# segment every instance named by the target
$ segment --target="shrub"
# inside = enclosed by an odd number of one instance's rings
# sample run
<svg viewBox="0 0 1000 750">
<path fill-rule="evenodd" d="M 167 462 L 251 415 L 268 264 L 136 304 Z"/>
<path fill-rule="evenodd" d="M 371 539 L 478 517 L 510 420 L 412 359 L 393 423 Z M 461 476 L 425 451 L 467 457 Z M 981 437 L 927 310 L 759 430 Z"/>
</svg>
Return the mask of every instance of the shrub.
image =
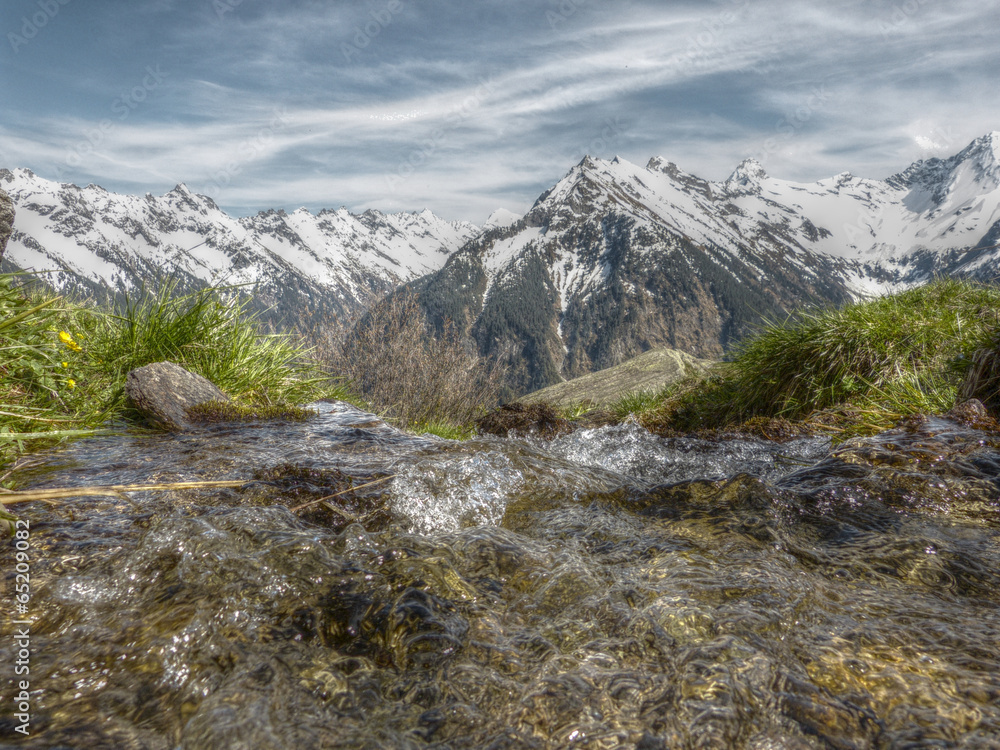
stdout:
<svg viewBox="0 0 1000 750">
<path fill-rule="evenodd" d="M 446 322 L 439 337 L 432 336 L 416 296 L 408 293 L 392 295 L 375 305 L 345 338 L 329 364 L 333 371 L 346 378 L 351 389 L 371 404 L 382 416 L 407 426 L 452 424 L 467 425 L 498 401 L 503 374 L 500 368 L 485 361 L 463 344 L 453 325 Z"/>
</svg>

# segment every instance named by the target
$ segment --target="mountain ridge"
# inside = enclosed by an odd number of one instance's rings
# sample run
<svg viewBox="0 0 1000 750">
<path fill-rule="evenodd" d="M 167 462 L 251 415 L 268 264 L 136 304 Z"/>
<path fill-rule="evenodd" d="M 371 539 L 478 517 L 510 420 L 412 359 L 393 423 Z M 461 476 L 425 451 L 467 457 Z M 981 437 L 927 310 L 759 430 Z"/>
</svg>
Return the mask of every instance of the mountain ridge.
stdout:
<svg viewBox="0 0 1000 750">
<path fill-rule="evenodd" d="M 15 202 L 17 217 L 4 267 L 62 269 L 51 275 L 53 286 L 90 293 L 126 293 L 167 274 L 181 279 L 181 288 L 243 283 L 272 321 L 305 330 L 335 318 L 351 316 L 397 285 L 419 292 L 426 314 L 440 331 L 450 320 L 482 355 L 503 360 L 511 370 L 511 393 L 521 393 L 616 364 L 652 348 L 671 347 L 702 357 L 719 357 L 765 318 L 780 317 L 801 306 L 835 304 L 912 286 L 938 275 L 993 279 L 1000 275 L 1000 131 L 975 139 L 952 157 L 921 160 L 882 180 L 844 173 L 806 184 L 772 177 L 755 159 L 745 159 L 724 180 L 704 180 L 662 156 L 651 157 L 643 167 L 625 160 L 584 157 L 540 196 L 522 216 L 498 208 L 482 226 L 442 220 L 429 211 L 387 214 L 371 208 L 357 215 L 341 208 L 318 211 L 272 209 L 236 219 L 181 183 L 161 197 L 117 195 L 93 184 L 84 188 L 47 181 L 26 170 L 0 170 L 0 182 Z"/>
<path fill-rule="evenodd" d="M 242 285 L 258 311 L 273 322 L 305 328 L 323 317 L 349 316 L 397 285 L 441 267 L 449 255 L 480 231 L 470 222 L 448 222 L 426 211 L 388 215 L 373 209 L 355 215 L 344 209 L 325 209 L 314 215 L 307 210 L 270 209 L 242 219 L 227 215 L 210 197 L 197 195 L 182 183 L 159 197 L 114 194 L 94 184 L 83 187 L 44 180 L 27 169 L 0 170 L 0 185 L 11 195 L 16 211 L 14 230 L 4 261 L 5 267 L 45 272 L 50 285 L 90 296 L 119 296 L 152 285 L 167 275 L 184 290 L 213 285 Z"/>
<path fill-rule="evenodd" d="M 504 360 L 511 372 L 511 393 L 517 395 L 618 363 L 652 348 L 671 347 L 701 357 L 719 357 L 765 318 L 779 318 L 804 305 L 840 304 L 864 296 L 908 288 L 940 274 L 993 280 L 1000 271 L 1000 256 L 995 246 L 1000 233 L 1000 132 L 980 137 L 952 158 L 919 162 L 885 180 L 857 177 L 847 172 L 808 184 L 773 178 L 753 159 L 744 160 L 724 181 L 709 181 L 687 173 L 663 157 L 652 157 L 643 168 L 618 157 L 608 160 L 585 157 L 537 199 L 521 220 L 482 235 L 458 251 L 441 270 L 406 287 L 421 293 L 428 317 L 441 329 L 446 318 L 456 322 L 483 355 Z"/>
</svg>

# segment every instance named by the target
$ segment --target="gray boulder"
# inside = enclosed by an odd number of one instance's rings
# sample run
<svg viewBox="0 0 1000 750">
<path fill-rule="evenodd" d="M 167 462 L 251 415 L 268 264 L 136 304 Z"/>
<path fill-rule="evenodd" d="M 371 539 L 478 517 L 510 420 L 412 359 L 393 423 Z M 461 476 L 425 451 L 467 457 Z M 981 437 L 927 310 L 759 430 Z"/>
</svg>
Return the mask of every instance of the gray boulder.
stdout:
<svg viewBox="0 0 1000 750">
<path fill-rule="evenodd" d="M 194 425 L 187 411 L 198 405 L 210 402 L 227 402 L 230 398 L 206 378 L 190 372 L 173 362 L 165 361 L 147 365 L 129 372 L 126 379 L 125 391 L 129 401 L 143 416 L 147 421 L 167 430 L 186 430 Z"/>
<path fill-rule="evenodd" d="M 2 259 L 8 240 L 13 230 L 14 216 L 14 209 L 12 201 L 5 191 L 0 188 L 0 259 Z"/>
</svg>

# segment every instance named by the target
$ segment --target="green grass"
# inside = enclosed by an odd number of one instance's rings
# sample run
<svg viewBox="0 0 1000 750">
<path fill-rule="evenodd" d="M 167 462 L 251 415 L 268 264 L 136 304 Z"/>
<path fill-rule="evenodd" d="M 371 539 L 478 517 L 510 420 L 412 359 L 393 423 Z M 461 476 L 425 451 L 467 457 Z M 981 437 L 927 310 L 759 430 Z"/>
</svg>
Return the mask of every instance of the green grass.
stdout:
<svg viewBox="0 0 1000 750">
<path fill-rule="evenodd" d="M 79 345 L 68 332 L 82 330 L 85 316 L 81 309 L 68 304 L 60 297 L 52 294 L 25 294 L 19 285 L 21 276 L 0 275 L 0 467 L 17 454 L 43 439 L 76 436 L 99 425 L 106 415 L 94 406 L 89 363 L 81 353 Z M 60 338 L 60 332 L 68 340 L 66 344 Z"/>
<path fill-rule="evenodd" d="M 224 290 L 211 289 L 179 296 L 169 283 L 156 295 L 138 295 L 114 310 L 69 302 L 43 289 L 24 287 L 22 275 L 0 274 L 0 468 L 19 455 L 59 439 L 80 436 L 128 415 L 123 388 L 127 371 L 156 361 L 170 360 L 215 382 L 234 399 L 234 406 L 280 408 L 320 398 L 348 398 L 350 394 L 308 359 L 309 350 L 289 336 L 263 334 L 252 316 L 247 314 L 243 304 L 225 299 Z"/>
<path fill-rule="evenodd" d="M 207 378 L 235 399 L 252 404 L 299 403 L 329 394 L 334 384 L 307 359 L 308 350 L 288 335 L 262 333 L 253 316 L 247 313 L 244 302 L 223 300 L 222 290 L 210 289 L 177 296 L 172 285 L 166 283 L 158 294 L 130 299 L 113 314 L 98 315 L 90 337 L 90 349 L 112 381 L 123 385 L 127 371 L 156 361 L 171 360 Z M 114 407 L 122 406 L 123 392 L 114 393 Z"/>
<path fill-rule="evenodd" d="M 466 440 L 474 436 L 475 430 L 473 426 L 469 425 L 461 425 L 443 420 L 433 420 L 412 425 L 406 429 L 416 434 L 430 434 L 442 438 L 452 440 Z"/>
<path fill-rule="evenodd" d="M 677 430 L 728 428 L 760 417 L 808 421 L 824 414 L 819 422 L 841 423 L 839 429 L 866 432 L 883 429 L 902 417 L 919 413 L 940 413 L 954 405 L 958 387 L 975 351 L 990 346 L 1000 323 L 1000 289 L 992 286 L 943 279 L 906 292 L 830 310 L 803 311 L 782 322 L 773 323 L 738 347 L 731 362 L 722 363 L 705 378 L 659 395 L 641 413 L 646 421 Z"/>
<path fill-rule="evenodd" d="M 610 405 L 609 410 L 617 419 L 624 420 L 634 414 L 642 414 L 658 408 L 669 393 L 669 387 L 656 391 L 635 390 L 622 393 L 616 401 Z"/>
<path fill-rule="evenodd" d="M 584 401 L 567 404 L 556 409 L 562 418 L 569 420 L 577 420 L 581 418 L 589 412 L 593 411 L 595 407 L 592 402 Z"/>
</svg>

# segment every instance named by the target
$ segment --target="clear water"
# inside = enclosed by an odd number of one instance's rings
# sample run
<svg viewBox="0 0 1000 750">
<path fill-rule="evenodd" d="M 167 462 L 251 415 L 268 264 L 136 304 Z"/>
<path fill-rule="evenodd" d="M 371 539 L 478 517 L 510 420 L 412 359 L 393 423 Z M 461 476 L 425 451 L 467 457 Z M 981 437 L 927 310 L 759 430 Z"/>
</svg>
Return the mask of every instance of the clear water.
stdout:
<svg viewBox="0 0 1000 750">
<path fill-rule="evenodd" d="M 20 507 L 31 523 L 31 736 L 19 746 L 101 748 L 835 748 L 1000 747 L 1000 449 L 984 435 L 939 420 L 832 449 L 819 438 L 790 442 L 665 440 L 630 424 L 578 432 L 551 442 L 492 438 L 459 443 L 403 434 L 344 404 L 319 404 L 320 415 L 305 423 L 213 428 L 193 435 L 88 439 L 49 453 L 23 480 L 35 487 L 233 479 L 249 482 L 238 489 L 145 492 Z M 0 741 L 15 744 L 13 623 L 0 621 Z M 290 508 L 331 493 L 334 469 L 371 485 L 327 501 L 347 509 L 324 516 Z M 315 478 L 275 481 L 259 471 L 290 464 Z M 14 549 L 3 548 L 7 603 L 13 603 Z"/>
</svg>

